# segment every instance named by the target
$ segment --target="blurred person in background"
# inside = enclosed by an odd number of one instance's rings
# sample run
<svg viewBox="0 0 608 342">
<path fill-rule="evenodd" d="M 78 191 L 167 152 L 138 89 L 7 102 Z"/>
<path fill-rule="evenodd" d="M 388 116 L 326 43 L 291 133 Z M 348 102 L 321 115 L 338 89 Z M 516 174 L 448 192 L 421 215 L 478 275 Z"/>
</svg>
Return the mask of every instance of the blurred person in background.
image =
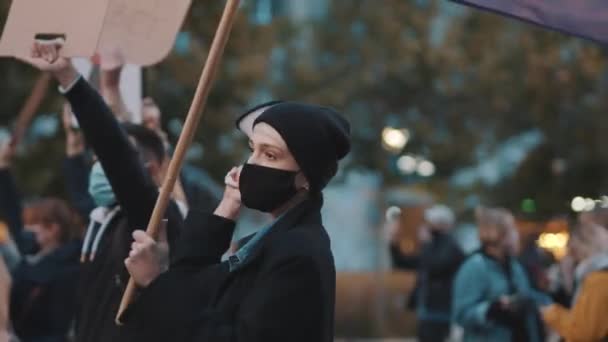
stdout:
<svg viewBox="0 0 608 342">
<path fill-rule="evenodd" d="M 536 233 L 528 235 L 524 240 L 522 252 L 519 256 L 519 260 L 526 271 L 533 287 L 540 291 L 549 291 L 549 279 L 547 273 L 549 269 L 555 262 L 552 254 L 546 250 L 538 246 L 537 242 L 540 234 Z"/>
<path fill-rule="evenodd" d="M 10 172 L 14 147 L 7 141 L 0 148 L 0 209 L 5 215 L 9 224 L 9 229 L 22 255 L 20 263 L 13 269 L 11 279 L 2 276 L 3 288 L 10 289 L 10 317 L 14 331 L 22 341 L 41 341 L 56 342 L 67 341 L 67 335 L 74 317 L 75 305 L 74 293 L 78 282 L 80 242 L 80 226 L 76 215 L 63 200 L 52 198 L 43 199 L 26 206 L 29 212 L 28 227 L 24 225 L 22 219 L 21 199 L 18 193 Z M 32 241 L 22 233 L 25 229 L 33 235 Z"/>
<path fill-rule="evenodd" d="M 582 223 L 592 223 L 603 227 L 608 230 L 608 208 L 600 207 L 596 207 L 593 211 L 583 212 L 579 215 L 579 221 Z"/>
<path fill-rule="evenodd" d="M 194 207 L 208 211 L 213 211 L 219 203 L 221 196 L 221 188 L 213 189 L 198 182 L 201 174 L 206 175 L 204 171 L 186 162 L 183 166 L 180 175 L 175 185 L 173 195 L 175 199 L 187 204 L 190 207 Z M 162 128 L 162 111 L 152 97 L 145 97 L 142 102 L 142 125 L 158 134 L 162 141 L 169 157 L 171 156 L 173 147 L 171 146 L 168 135 Z M 170 158 L 166 158 L 164 166 L 164 172 L 167 172 Z"/>
<path fill-rule="evenodd" d="M 402 251 L 400 246 L 399 231 L 401 215 L 401 210 L 397 207 L 389 207 L 386 212 L 386 220 L 384 229 L 385 237 L 388 241 L 389 245 L 389 251 L 392 264 L 394 268 L 405 270 L 416 270 L 418 263 L 418 253 L 413 253 L 409 254 Z"/>
<path fill-rule="evenodd" d="M 80 266 L 79 262 L 80 248 L 80 226 L 75 219 L 76 215 L 63 200 L 48 198 L 38 201 L 30 206 L 35 214 L 34 224 L 28 228 L 34 232 L 39 249 L 37 253 L 32 255 L 26 255 L 13 273 L 13 280 L 10 299 L 10 317 L 16 334 L 23 342 L 57 342 L 68 341 L 67 337 L 74 317 L 76 305 L 75 293 L 79 279 Z"/>
<path fill-rule="evenodd" d="M 576 262 L 570 254 L 564 256 L 557 262 L 550 266 L 547 272 L 547 277 L 549 285 L 548 287 L 548 291 L 551 295 L 555 303 L 558 303 L 565 307 L 570 307 L 574 290 L 574 271 L 576 266 Z"/>
<path fill-rule="evenodd" d="M 419 236 L 422 246 L 419 256 L 415 258 L 402 254 L 394 233 L 391 239 L 391 253 L 395 266 L 415 265 L 417 272 L 416 288 L 411 299 L 410 307 L 415 308 L 418 321 L 417 330 L 418 338 L 421 342 L 432 341 L 444 341 L 450 334 L 451 321 L 452 285 L 453 279 L 465 256 L 461 249 L 450 233 L 455 223 L 454 213 L 449 208 L 443 205 L 436 205 L 425 210 L 424 217 L 425 221 L 419 232 Z"/>
<path fill-rule="evenodd" d="M 571 310 L 557 304 L 553 304 L 542 309 L 543 317 L 546 323 L 567 341 L 602 341 L 608 338 L 608 285 L 608 236 L 608 232 L 601 226 L 589 222 L 581 223 L 572 231 L 568 245 L 570 254 L 577 264 L 575 271 L 575 282 L 574 297 Z"/>
<path fill-rule="evenodd" d="M 167 150 L 171 149 L 170 148 L 170 143 L 167 135 L 162 128 L 162 117 L 160 109 L 154 100 L 150 97 L 147 97 L 142 100 L 142 125 L 151 130 L 157 133 L 162 140 Z"/>
<path fill-rule="evenodd" d="M 464 328 L 464 341 L 488 341 L 497 342 L 518 341 L 539 342 L 545 339 L 537 308 L 537 304 L 546 304 L 550 302 L 549 298 L 533 290 L 525 270 L 515 257 L 519 248 L 519 239 L 513 216 L 507 210 L 479 208 L 476 213 L 481 250 L 468 258 L 459 270 L 454 283 L 452 314 L 455 323 Z"/>
</svg>

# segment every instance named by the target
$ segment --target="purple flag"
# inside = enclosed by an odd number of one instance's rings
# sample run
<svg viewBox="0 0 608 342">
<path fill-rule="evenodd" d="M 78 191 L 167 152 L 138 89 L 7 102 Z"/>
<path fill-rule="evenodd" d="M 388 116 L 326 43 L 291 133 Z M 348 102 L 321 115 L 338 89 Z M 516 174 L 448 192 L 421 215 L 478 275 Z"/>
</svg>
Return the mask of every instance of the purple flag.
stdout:
<svg viewBox="0 0 608 342">
<path fill-rule="evenodd" d="M 608 0 L 453 0 L 453 1 L 491 11 L 533 23 L 544 27 L 590 39 L 604 44 L 608 44 Z"/>
</svg>

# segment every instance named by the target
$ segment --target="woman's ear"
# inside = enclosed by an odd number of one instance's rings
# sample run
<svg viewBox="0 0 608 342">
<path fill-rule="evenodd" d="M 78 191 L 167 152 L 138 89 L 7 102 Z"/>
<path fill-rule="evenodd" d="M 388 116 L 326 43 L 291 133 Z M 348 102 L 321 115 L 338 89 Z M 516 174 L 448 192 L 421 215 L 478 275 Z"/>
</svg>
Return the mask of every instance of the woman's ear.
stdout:
<svg viewBox="0 0 608 342">
<path fill-rule="evenodd" d="M 295 182 L 295 186 L 297 190 L 305 189 L 307 191 L 311 190 L 310 189 L 310 185 L 308 181 L 302 172 L 300 172 L 296 175 Z"/>
</svg>

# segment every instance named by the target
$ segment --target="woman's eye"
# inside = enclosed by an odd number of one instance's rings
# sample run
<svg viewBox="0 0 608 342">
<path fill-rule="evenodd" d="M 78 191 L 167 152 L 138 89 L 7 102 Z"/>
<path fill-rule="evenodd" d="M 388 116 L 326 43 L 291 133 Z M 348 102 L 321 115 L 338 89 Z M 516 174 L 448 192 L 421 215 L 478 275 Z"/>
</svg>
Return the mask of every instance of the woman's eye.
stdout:
<svg viewBox="0 0 608 342">
<path fill-rule="evenodd" d="M 271 153 L 265 153 L 266 158 L 268 158 L 270 160 L 276 160 L 276 157 Z"/>
</svg>

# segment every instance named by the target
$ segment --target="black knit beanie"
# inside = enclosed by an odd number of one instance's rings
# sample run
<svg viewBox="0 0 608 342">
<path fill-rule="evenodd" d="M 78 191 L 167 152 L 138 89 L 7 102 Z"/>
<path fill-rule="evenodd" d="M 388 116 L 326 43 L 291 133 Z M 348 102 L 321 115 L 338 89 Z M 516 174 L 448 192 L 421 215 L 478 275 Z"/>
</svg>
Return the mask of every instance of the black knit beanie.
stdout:
<svg viewBox="0 0 608 342">
<path fill-rule="evenodd" d="M 248 135 L 256 124 L 263 122 L 274 128 L 282 137 L 310 184 L 312 192 L 320 192 L 337 172 L 338 161 L 345 157 L 350 152 L 350 124 L 338 112 L 330 108 L 294 102 L 273 101 L 259 105 L 249 110 L 239 117 L 237 121 L 237 127 Z"/>
</svg>

